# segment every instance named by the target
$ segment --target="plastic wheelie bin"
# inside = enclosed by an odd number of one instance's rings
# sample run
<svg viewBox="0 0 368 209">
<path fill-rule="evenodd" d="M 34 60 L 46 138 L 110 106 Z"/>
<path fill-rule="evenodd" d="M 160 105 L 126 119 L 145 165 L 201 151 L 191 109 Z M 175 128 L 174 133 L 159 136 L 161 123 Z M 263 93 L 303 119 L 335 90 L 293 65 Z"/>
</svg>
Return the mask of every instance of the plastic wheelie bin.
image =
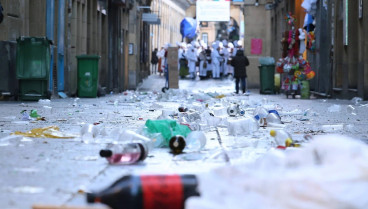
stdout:
<svg viewBox="0 0 368 209">
<path fill-rule="evenodd" d="M 76 56 L 78 63 L 77 67 L 78 73 L 78 97 L 86 97 L 93 98 L 97 97 L 98 81 L 98 69 L 100 56 L 96 55 L 78 55 L 80 56 Z"/>
<path fill-rule="evenodd" d="M 19 82 L 19 100 L 37 100 L 41 99 L 50 98 L 51 94 L 48 90 L 48 85 L 50 66 L 50 61 L 51 57 L 50 50 L 50 46 L 51 42 L 45 37 L 21 37 L 17 39 L 16 56 L 16 77 Z"/>
<path fill-rule="evenodd" d="M 260 75 L 260 93 L 263 94 L 274 94 L 275 92 L 274 73 L 275 75 L 275 65 L 261 65 L 260 67 L 259 65 Z"/>
</svg>

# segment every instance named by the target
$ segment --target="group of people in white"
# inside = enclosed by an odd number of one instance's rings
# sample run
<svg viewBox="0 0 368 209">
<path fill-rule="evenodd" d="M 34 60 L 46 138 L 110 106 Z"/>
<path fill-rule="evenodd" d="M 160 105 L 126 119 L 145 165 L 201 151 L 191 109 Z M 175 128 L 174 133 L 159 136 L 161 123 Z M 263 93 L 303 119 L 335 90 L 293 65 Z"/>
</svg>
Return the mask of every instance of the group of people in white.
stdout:
<svg viewBox="0 0 368 209">
<path fill-rule="evenodd" d="M 234 75 L 234 69 L 231 64 L 231 60 L 236 54 L 238 50 L 243 50 L 242 46 L 241 41 L 228 42 L 227 40 L 213 42 L 210 46 L 203 41 L 192 41 L 191 43 L 179 42 L 176 43 L 178 48 L 178 69 L 182 78 L 189 74 L 190 78 L 194 80 L 199 75 L 200 79 L 204 79 L 212 77 L 214 79 L 219 79 L 222 75 L 226 76 L 230 75 Z M 158 70 L 160 73 L 165 72 L 165 67 L 167 67 L 167 50 L 170 45 L 165 43 L 165 46 L 160 49 L 162 50 L 155 52 L 159 60 L 158 63 Z"/>
</svg>

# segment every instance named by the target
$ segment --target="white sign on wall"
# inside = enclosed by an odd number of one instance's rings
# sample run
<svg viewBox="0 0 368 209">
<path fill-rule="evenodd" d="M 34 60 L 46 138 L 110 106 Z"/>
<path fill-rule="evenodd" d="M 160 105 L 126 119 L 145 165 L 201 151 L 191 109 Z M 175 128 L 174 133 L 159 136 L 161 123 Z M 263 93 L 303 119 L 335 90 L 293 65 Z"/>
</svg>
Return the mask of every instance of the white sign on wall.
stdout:
<svg viewBox="0 0 368 209">
<path fill-rule="evenodd" d="M 197 1 L 196 4 L 196 17 L 197 21 L 230 21 L 230 1 Z"/>
</svg>

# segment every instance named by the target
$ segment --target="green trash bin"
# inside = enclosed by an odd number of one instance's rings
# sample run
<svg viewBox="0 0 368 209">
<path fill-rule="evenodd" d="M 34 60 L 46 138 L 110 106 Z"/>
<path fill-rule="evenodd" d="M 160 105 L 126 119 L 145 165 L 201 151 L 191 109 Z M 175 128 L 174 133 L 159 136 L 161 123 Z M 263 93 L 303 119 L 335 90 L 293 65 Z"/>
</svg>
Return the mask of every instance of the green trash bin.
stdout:
<svg viewBox="0 0 368 209">
<path fill-rule="evenodd" d="M 20 100 L 33 100 L 35 101 L 41 99 L 50 98 L 51 93 L 48 90 L 48 86 L 50 66 L 51 55 L 50 50 L 50 41 L 45 37 L 21 37 L 17 39 L 16 56 L 16 77 L 19 81 L 19 96 Z"/>
<path fill-rule="evenodd" d="M 86 97 L 93 98 L 97 97 L 98 79 L 98 64 L 100 57 L 101 56 L 95 55 L 78 55 L 80 56 L 76 56 L 78 63 L 77 67 L 78 73 L 78 97 Z"/>
<path fill-rule="evenodd" d="M 274 79 L 275 69 L 275 65 L 261 65 L 260 67 L 259 65 L 260 75 L 260 93 L 263 94 L 274 94 L 275 92 L 275 85 Z"/>
</svg>

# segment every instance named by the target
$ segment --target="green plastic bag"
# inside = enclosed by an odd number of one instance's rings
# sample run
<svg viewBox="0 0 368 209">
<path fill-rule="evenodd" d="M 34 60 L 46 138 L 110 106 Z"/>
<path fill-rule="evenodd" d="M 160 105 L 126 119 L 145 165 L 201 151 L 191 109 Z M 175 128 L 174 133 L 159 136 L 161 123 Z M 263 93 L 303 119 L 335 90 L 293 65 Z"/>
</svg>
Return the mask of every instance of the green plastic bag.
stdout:
<svg viewBox="0 0 368 209">
<path fill-rule="evenodd" d="M 148 129 L 148 132 L 153 133 L 161 133 L 165 140 L 165 144 L 167 147 L 172 136 L 179 135 L 186 137 L 191 131 L 189 127 L 184 125 L 179 124 L 176 120 L 147 120 L 145 125 Z"/>
</svg>

